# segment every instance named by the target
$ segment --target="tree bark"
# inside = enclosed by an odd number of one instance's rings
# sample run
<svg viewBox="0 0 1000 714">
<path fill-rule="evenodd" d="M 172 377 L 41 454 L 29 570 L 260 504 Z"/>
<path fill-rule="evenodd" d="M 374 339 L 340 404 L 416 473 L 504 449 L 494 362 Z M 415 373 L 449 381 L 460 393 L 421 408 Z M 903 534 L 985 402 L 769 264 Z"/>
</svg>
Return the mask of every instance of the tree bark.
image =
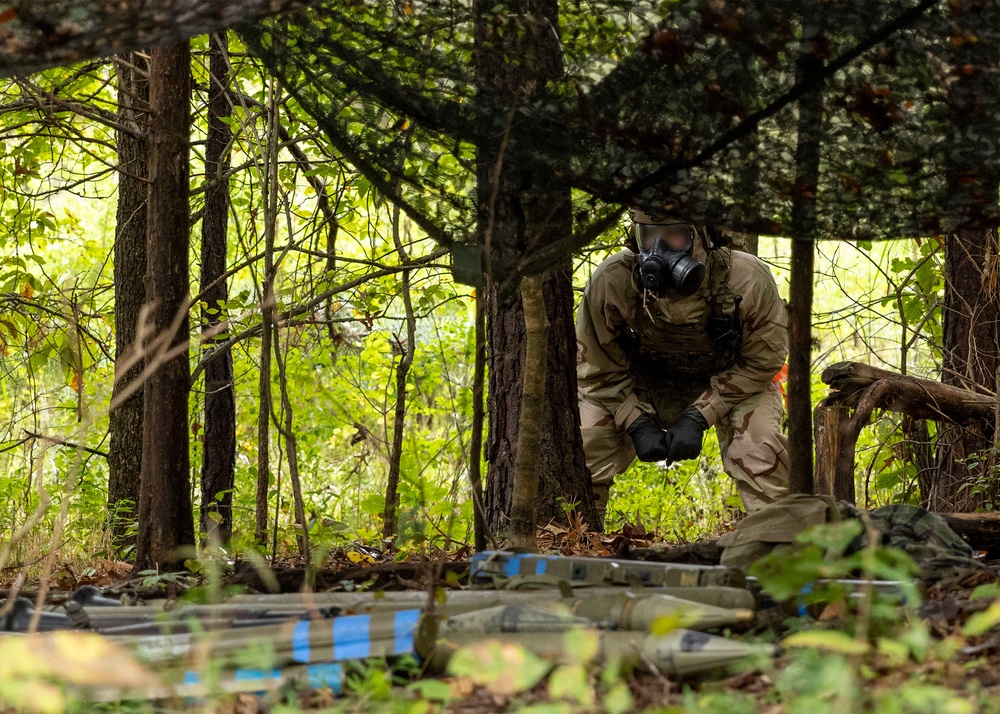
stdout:
<svg viewBox="0 0 1000 714">
<path fill-rule="evenodd" d="M 47 68 L 147 47 L 162 46 L 185 41 L 191 37 L 215 32 L 269 15 L 290 11 L 318 4 L 320 0 L 242 0 L 236 4 L 228 0 L 55 0 L 12 0 L 11 16 L 0 23 L 0 76 L 25 75 Z"/>
<path fill-rule="evenodd" d="M 208 129 L 205 153 L 206 193 L 202 227 L 201 262 L 201 289 L 205 306 L 203 312 L 203 331 L 209 335 L 206 345 L 224 343 L 227 338 L 225 304 L 228 300 L 228 286 L 226 278 L 229 195 L 228 180 L 223 178 L 229 171 L 228 148 L 233 134 L 225 120 L 232 114 L 229 96 L 228 37 L 224 32 L 210 39 Z M 229 347 L 213 347 L 224 351 L 205 368 L 204 438 L 201 474 L 201 527 L 209 541 L 228 542 L 232 535 L 232 505 L 234 481 L 236 438 L 236 417 L 232 353 Z"/>
<path fill-rule="evenodd" d="M 406 341 L 402 346 L 402 353 L 396 369 L 396 390 L 393 420 L 393 432 L 389 458 L 389 467 L 385 497 L 385 504 L 383 530 L 383 538 L 390 540 L 395 539 L 398 534 L 398 507 L 399 503 L 398 488 L 400 476 L 406 411 L 406 390 L 408 374 L 414 359 L 416 343 L 416 318 L 413 310 L 409 270 L 404 270 L 401 275 L 401 289 L 406 321 Z M 392 216 L 392 237 L 402 265 L 410 263 L 400 235 L 400 208 L 394 205 Z"/>
<path fill-rule="evenodd" d="M 812 344 L 811 328 L 816 228 L 816 206 L 823 118 L 823 96 L 821 82 L 805 93 L 799 101 L 796 149 L 796 182 L 791 215 L 792 247 L 789 312 L 788 436 L 790 464 L 789 493 L 814 493 L 812 407 L 811 396 Z M 823 66 L 818 47 L 822 29 L 818 15 L 819 3 L 811 2 L 803 8 L 802 44 L 797 64 L 797 79 L 812 75 Z M 809 10 L 815 10 L 817 15 L 809 16 Z"/>
<path fill-rule="evenodd" d="M 902 423 L 905 439 L 903 443 L 907 456 L 916 469 L 917 482 L 921 505 L 925 508 L 929 507 L 929 499 L 937 479 L 934 449 L 926 419 L 917 419 L 904 414 Z"/>
<path fill-rule="evenodd" d="M 896 373 L 858 362 L 841 362 L 828 366 L 821 375 L 822 381 L 831 387 L 830 399 L 837 403 L 853 407 L 857 405 L 862 394 L 877 381 L 887 381 L 892 388 L 881 406 L 886 409 L 905 413 L 915 418 L 949 421 L 962 426 L 971 426 L 992 420 L 995 401 L 992 397 L 936 381 Z"/>
<path fill-rule="evenodd" d="M 944 118 L 951 134 L 946 145 L 946 179 L 950 204 L 946 207 L 949 224 L 945 247 L 945 296 L 943 309 L 942 382 L 978 392 L 995 395 L 997 391 L 998 347 L 997 321 L 1000 317 L 997 262 L 998 193 L 1000 189 L 1000 156 L 983 150 L 983 146 L 996 146 L 1000 133 L 997 125 L 998 101 L 992 69 L 1000 60 L 1000 50 L 994 42 L 944 43 L 939 46 L 940 58 L 946 66 L 964 68 L 949 75 Z M 927 501 L 934 510 L 972 510 L 996 499 L 995 417 L 978 430 L 961 430 L 948 426 L 939 431 L 936 459 L 939 474 Z M 961 1 L 948 4 L 949 20 L 967 27 L 995 27 L 1000 20 L 1000 13 L 994 3 Z"/>
<path fill-rule="evenodd" d="M 314 582 L 309 533 L 309 521 L 305 512 L 305 506 L 298 465 L 297 442 L 294 431 L 294 414 L 287 388 L 287 376 L 284 359 L 281 354 L 280 332 L 276 322 L 272 322 L 274 356 L 278 371 L 280 394 L 284 424 L 277 413 L 271 412 L 275 425 L 284 439 L 290 478 L 292 485 L 295 518 L 298 528 L 296 536 L 300 554 L 305 563 L 306 573 L 306 585 L 311 591 Z"/>
<path fill-rule="evenodd" d="M 962 230 L 947 237 L 945 268 L 945 300 L 943 310 L 943 344 L 942 383 L 980 393 L 995 392 L 998 363 L 997 322 L 1000 317 L 997 294 L 997 235 L 993 229 Z M 939 429 L 936 458 L 938 475 L 928 494 L 928 503 L 932 510 L 943 511 L 973 510 L 982 504 L 987 493 L 972 494 L 971 482 L 978 480 L 984 485 L 995 478 L 987 475 L 994 438 L 994 423 L 985 420 L 976 422 L 977 428 L 969 429 L 946 423 Z M 988 489 L 995 495 L 995 486 Z"/>
<path fill-rule="evenodd" d="M 259 383 L 258 387 L 259 405 L 257 424 L 258 441 L 257 448 L 257 475 L 255 505 L 256 524 L 255 541 L 262 545 L 266 544 L 268 516 L 267 510 L 270 481 L 270 445 L 269 416 L 272 410 L 271 373 L 272 325 L 274 321 L 275 298 L 273 289 L 276 270 L 274 262 L 275 236 L 277 217 L 277 189 L 278 127 L 276 94 L 278 90 L 272 82 L 269 88 L 267 145 L 262 182 L 262 196 L 264 207 L 264 277 L 261 293 L 261 305 L 262 323 Z M 276 550 L 277 534 L 277 516 L 281 501 L 280 484 L 276 488 L 276 505 L 272 536 L 272 554 Z"/>
<path fill-rule="evenodd" d="M 134 356 L 140 311 L 145 300 L 147 213 L 149 162 L 147 141 L 134 138 L 129 132 L 118 132 L 116 140 L 119 160 L 118 197 L 114 251 L 115 329 L 115 375 L 112 400 L 137 379 L 145 363 Z M 108 484 L 108 509 L 113 542 L 119 547 L 135 543 L 134 535 L 127 538 L 128 528 L 135 523 L 138 512 L 142 456 L 143 392 L 141 388 L 109 413 Z M 119 104 L 118 122 L 145 134 L 149 125 L 146 109 L 149 99 L 149 80 L 140 73 L 147 68 L 145 58 L 133 53 L 116 65 Z"/>
<path fill-rule="evenodd" d="M 816 495 L 832 495 L 838 500 L 847 500 L 851 503 L 855 503 L 854 485 L 853 478 L 849 479 L 849 485 L 842 480 L 838 480 L 838 469 L 840 464 L 842 424 L 850 417 L 848 408 L 826 398 L 818 404 L 814 413 L 814 430 L 816 453 L 816 466 L 814 484 Z"/>
<path fill-rule="evenodd" d="M 582 447 L 576 387 L 575 358 L 576 343 L 573 317 L 571 268 L 566 264 L 550 273 L 542 283 L 549 326 L 546 380 L 540 451 L 537 524 L 541 525 L 551 520 L 566 521 L 565 505 L 577 503 L 576 509 L 589 524 L 598 524 Z M 486 524 L 488 534 L 493 537 L 508 526 L 511 511 L 523 378 L 526 335 L 521 301 L 501 305 L 495 294 L 490 305 L 488 370 L 490 385 L 488 398 L 489 424 L 487 455 L 489 466 L 486 487 Z"/>
<path fill-rule="evenodd" d="M 517 448 L 513 484 L 510 538 L 511 545 L 524 548 L 536 548 L 537 501 L 539 492 L 539 467 L 546 374 L 546 359 L 549 325 L 546 313 L 541 275 L 529 275 L 522 279 L 521 290 L 526 335 L 521 406 L 519 417 Z"/>
<path fill-rule="evenodd" d="M 547 81 L 562 74 L 562 59 L 558 36 L 558 0 L 488 2 L 480 0 L 474 5 L 476 42 L 474 58 L 479 101 L 477 107 L 482 139 L 477 149 L 478 240 L 485 253 L 488 301 L 489 431 L 485 454 L 489 462 L 486 498 L 486 522 L 488 534 L 495 537 L 509 522 L 520 416 L 526 334 L 520 295 L 503 293 L 498 288 L 523 255 L 572 233 L 572 208 L 570 190 L 552 186 L 552 177 L 519 164 L 508 148 L 531 144 L 530 130 L 517 121 L 517 106 L 544 98 Z M 573 503 L 588 523 L 598 523 L 583 453 L 576 393 L 576 345 L 573 314 L 572 267 L 568 259 L 553 268 L 542 285 L 550 328 L 546 366 L 545 408 L 539 467 L 538 522 L 566 519 L 563 503 Z"/>
<path fill-rule="evenodd" d="M 922 430 L 921 447 L 929 446 L 925 419 L 937 420 L 939 433 L 949 427 L 963 433 L 981 433 L 995 423 L 995 398 L 934 381 L 899 374 L 860 363 L 844 362 L 831 365 L 822 374 L 823 381 L 831 386 L 830 395 L 817 406 L 817 458 L 820 476 L 816 481 L 821 493 L 832 493 L 839 498 L 847 498 L 847 494 L 853 491 L 855 446 L 859 434 L 876 407 L 902 413 L 908 421 L 921 420 L 922 429 L 913 428 L 914 433 Z M 933 493 L 939 482 L 927 478 L 925 473 L 918 471 L 921 493 Z M 854 408 L 853 416 L 846 416 L 848 406 Z"/>
<path fill-rule="evenodd" d="M 148 356 L 161 362 L 145 383 L 143 449 L 136 571 L 152 568 L 170 570 L 183 568 L 184 548 L 195 545 L 190 491 L 188 414 L 189 372 L 188 341 L 189 155 L 191 81 L 189 44 L 155 48 L 150 55 L 150 102 L 153 115 L 151 137 L 149 218 L 147 252 L 147 303 L 155 336 L 169 336 L 165 344 L 173 353 Z"/>
<path fill-rule="evenodd" d="M 473 522 L 474 542 L 476 551 L 484 551 L 487 547 L 487 536 L 485 512 L 481 473 L 483 434 L 485 415 L 484 391 L 487 353 L 486 348 L 486 324 L 483 291 L 477 288 L 475 299 L 475 350 L 472 392 L 472 434 L 470 439 L 469 460 L 469 471 L 473 502 Z"/>
</svg>

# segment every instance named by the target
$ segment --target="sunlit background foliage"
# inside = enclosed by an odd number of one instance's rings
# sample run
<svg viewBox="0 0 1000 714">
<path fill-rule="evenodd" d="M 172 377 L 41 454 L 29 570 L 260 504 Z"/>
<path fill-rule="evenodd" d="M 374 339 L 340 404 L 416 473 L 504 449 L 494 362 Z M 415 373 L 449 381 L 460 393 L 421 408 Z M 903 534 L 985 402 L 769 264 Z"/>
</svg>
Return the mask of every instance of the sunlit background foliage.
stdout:
<svg viewBox="0 0 1000 714">
<path fill-rule="evenodd" d="M 105 530 L 107 415 L 113 377 L 114 329 L 112 271 L 116 194 L 113 69 L 101 62 L 4 82 L 0 91 L 0 197 L 2 269 L 0 276 L 0 540 L 24 525 L 45 496 L 68 506 L 65 554 L 112 554 Z M 315 303 L 281 331 L 310 529 L 316 543 L 331 548 L 352 540 L 379 545 L 396 373 L 405 335 L 398 270 L 399 256 L 392 239 L 393 211 L 383 196 L 345 162 L 307 112 L 279 88 L 235 40 L 232 49 L 234 96 L 232 198 L 229 242 L 231 334 L 238 336 L 259 324 L 263 206 L 261 196 L 267 105 L 274 91 L 286 133 L 279 155 L 278 267 L 275 297 L 280 308 Z M 414 271 L 413 288 L 417 318 L 416 357 L 408 378 L 407 425 L 402 464 L 400 545 L 456 547 L 472 540 L 468 478 L 475 291 L 454 282 L 445 256 Z M 940 359 L 941 244 L 933 240 L 905 240 L 883 243 L 825 242 L 818 249 L 815 314 L 814 399 L 824 394 L 818 374 L 830 362 L 854 358 L 913 374 L 932 375 Z M 668 539 L 693 539 L 730 525 L 739 510 L 735 488 L 723 475 L 714 436 L 698 461 L 667 467 L 638 463 L 619 479 L 613 492 L 610 525 L 641 524 Z M 238 428 L 233 549 L 245 548 L 253 531 L 259 341 L 252 333 L 234 344 Z M 860 437 L 859 495 L 868 506 L 918 498 L 910 456 L 894 445 L 899 421 L 888 413 Z M 203 152 L 208 79 L 203 39 L 196 46 L 192 212 L 197 221 L 204 192 Z M 294 549 L 293 514 L 281 437 L 271 445 L 274 474 L 268 510 L 278 518 L 276 553 Z M 617 226 L 577 261 L 575 284 L 581 289 L 594 266 L 622 243 L 622 229 Z M 43 512 L 34 536 L 19 542 L 12 562 L 32 562 L 45 546 L 57 508 Z M 759 250 L 787 295 L 788 242 L 764 237 Z M 191 391 L 192 485 L 199 483 L 202 380 Z M 411 259 L 430 255 L 437 246 L 404 215 L 397 224 Z M 577 42 L 608 40 L 609 28 L 596 20 L 576 34 Z M 335 226 L 318 209 L 317 186 L 325 192 L 336 216 Z M 198 244 L 192 240 L 192 294 L 197 293 Z M 357 285 L 319 302 L 314 297 L 353 280 Z M 193 348 L 190 359 L 196 375 L 203 352 Z"/>
</svg>

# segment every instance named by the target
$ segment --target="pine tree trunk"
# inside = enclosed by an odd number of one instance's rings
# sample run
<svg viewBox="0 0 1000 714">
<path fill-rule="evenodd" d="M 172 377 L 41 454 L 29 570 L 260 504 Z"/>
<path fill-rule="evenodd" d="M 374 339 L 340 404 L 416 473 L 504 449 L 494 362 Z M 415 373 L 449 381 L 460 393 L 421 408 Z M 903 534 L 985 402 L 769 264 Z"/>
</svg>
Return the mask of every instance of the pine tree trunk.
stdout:
<svg viewBox="0 0 1000 714">
<path fill-rule="evenodd" d="M 590 525 L 597 523 L 580 434 L 576 382 L 576 342 L 573 313 L 571 266 L 565 264 L 550 272 L 542 284 L 549 325 L 544 409 L 538 467 L 537 525 L 554 520 L 566 522 L 565 505 L 577 504 L 576 509 Z M 494 292 L 489 307 L 488 339 L 489 387 L 488 397 L 489 429 L 486 454 L 489 464 L 486 486 L 486 529 L 493 538 L 509 526 L 520 418 L 526 335 L 521 299 L 503 304 Z"/>
<path fill-rule="evenodd" d="M 522 305 L 525 322 L 525 352 L 521 406 L 518 424 L 518 436 L 512 494 L 510 545 L 525 548 L 535 548 L 536 542 L 537 503 L 539 489 L 540 444 L 543 424 L 547 345 L 549 325 L 546 314 L 541 275 L 529 275 L 521 280 Z"/>
<path fill-rule="evenodd" d="M 1000 158 L 993 152 L 983 152 L 983 146 L 996 146 L 1000 133 L 997 124 L 997 101 L 993 68 L 1000 60 L 1000 50 L 994 42 L 941 43 L 939 59 L 947 66 L 969 67 L 969 71 L 955 72 L 948 83 L 947 117 L 950 134 L 947 149 L 948 220 L 951 227 L 945 246 L 945 296 L 943 309 L 942 382 L 990 394 L 997 393 L 998 345 L 997 320 L 1000 315 L 998 290 L 997 197 L 1000 190 Z M 939 428 L 936 460 L 939 475 L 931 487 L 928 500 L 932 510 L 973 510 L 987 502 L 995 503 L 998 492 L 995 473 L 994 425 L 986 425 L 982 430 L 962 429 L 944 425 Z M 966 2 L 949 4 L 949 12 L 966 27 L 995 27 L 1000 19 L 995 3 Z"/>
<path fill-rule="evenodd" d="M 790 285 L 789 320 L 788 434 L 790 466 L 789 492 L 795 494 L 810 494 L 815 492 L 813 465 L 813 410 L 811 401 L 812 313 L 816 225 L 816 205 L 823 118 L 823 84 L 818 84 L 799 99 L 795 164 L 796 168 L 796 193 L 793 198 L 791 224 L 793 241 Z M 801 78 L 816 72 L 822 66 L 816 50 L 822 34 L 818 3 L 810 2 L 804 9 L 802 50 L 797 63 L 797 77 Z M 810 10 L 816 11 L 816 15 L 805 14 Z"/>
<path fill-rule="evenodd" d="M 998 363 L 997 322 L 1000 317 L 997 294 L 997 236 L 995 230 L 964 230 L 947 236 L 945 267 L 945 303 L 943 309 L 943 358 L 941 382 L 981 393 L 995 392 Z M 965 428 L 941 422 L 938 431 L 937 454 L 938 476 L 931 485 L 927 500 L 932 511 L 971 511 L 982 505 L 984 499 L 996 493 L 992 473 L 988 471 L 994 439 L 994 430 L 985 425 L 983 429 Z M 987 491 L 977 490 L 976 481 Z"/>
<path fill-rule="evenodd" d="M 208 132 L 205 151 L 206 195 L 202 223 L 201 268 L 201 288 L 205 305 L 203 312 L 203 331 L 215 333 L 207 344 L 224 342 L 229 333 L 218 326 L 226 320 L 224 305 L 228 300 L 228 284 L 224 278 L 227 262 L 227 234 L 229 203 L 229 180 L 223 178 L 230 168 L 227 152 L 232 133 L 225 119 L 232 115 L 228 93 L 229 80 L 227 34 L 211 37 Z M 232 504 L 234 480 L 236 437 L 236 418 L 232 352 L 224 347 L 224 353 L 209 362 L 205 370 L 204 439 L 201 475 L 201 527 L 211 541 L 228 542 L 232 534 Z"/>
<path fill-rule="evenodd" d="M 116 363 L 113 399 L 138 377 L 143 367 L 142 359 L 128 367 L 136 340 L 139 315 L 145 300 L 145 289 L 148 180 L 148 143 L 125 132 L 118 132 L 117 143 L 119 164 L 118 197 L 114 251 L 115 321 L 115 351 Z M 142 454 L 143 390 L 140 389 L 109 413 L 108 486 L 108 509 L 113 542 L 120 548 L 134 543 L 134 535 L 130 538 L 125 534 L 137 518 Z M 119 103 L 118 122 L 145 133 L 149 125 L 147 111 L 136 106 L 149 103 L 149 82 L 140 72 L 147 67 L 145 59 L 133 53 L 116 64 Z"/>
<path fill-rule="evenodd" d="M 150 103 L 153 114 L 151 136 L 149 221 L 147 247 L 147 303 L 156 337 L 166 337 L 160 351 L 147 357 L 158 365 L 145 383 L 143 447 L 136 571 L 152 568 L 171 570 L 183 568 L 186 547 L 194 547 L 194 528 L 191 502 L 189 464 L 188 400 L 190 376 L 188 350 L 189 146 L 191 84 L 189 47 L 188 43 L 152 49 L 150 64 Z"/>
<path fill-rule="evenodd" d="M 497 287 L 524 254 L 572 233 L 572 211 L 570 190 L 550 186 L 551 176 L 533 173 L 518 161 L 520 147 L 532 145 L 530 130 L 520 125 L 516 108 L 523 103 L 540 101 L 545 95 L 547 81 L 562 74 L 562 58 L 558 38 L 558 0 L 477 2 L 475 64 L 482 135 L 491 138 L 480 142 L 477 152 L 478 239 L 484 250 L 488 287 L 489 433 L 485 450 L 488 463 L 485 506 L 487 532 L 494 538 L 509 525 L 521 406 L 526 334 L 520 294 L 501 294 Z M 570 260 L 551 269 L 542 286 L 550 328 L 546 363 L 545 410 L 539 451 L 537 517 L 539 525 L 554 519 L 566 521 L 565 504 L 572 504 L 591 525 L 598 522 L 583 452 L 576 392 L 576 352 Z"/>
<path fill-rule="evenodd" d="M 472 432 L 469 451 L 469 472 L 473 503 L 473 530 L 475 551 L 484 551 L 487 547 L 487 534 L 481 470 L 483 438 L 485 419 L 485 405 L 484 392 L 487 354 L 486 345 L 486 317 L 483 290 L 477 290 L 476 298 L 474 371 L 472 390 Z"/>
</svg>

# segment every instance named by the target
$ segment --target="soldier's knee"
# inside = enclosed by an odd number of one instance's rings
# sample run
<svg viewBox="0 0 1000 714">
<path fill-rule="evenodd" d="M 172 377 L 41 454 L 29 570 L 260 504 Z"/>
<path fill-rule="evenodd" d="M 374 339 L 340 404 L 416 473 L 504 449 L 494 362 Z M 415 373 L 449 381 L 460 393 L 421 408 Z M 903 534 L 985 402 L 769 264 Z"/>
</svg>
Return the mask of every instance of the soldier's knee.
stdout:
<svg viewBox="0 0 1000 714">
<path fill-rule="evenodd" d="M 625 432 L 612 424 L 581 429 L 586 462 L 591 474 L 592 481 L 596 484 L 610 485 L 614 476 L 626 470 L 636 456 L 631 441 Z"/>
<path fill-rule="evenodd" d="M 725 464 L 730 475 L 748 486 L 752 491 L 762 495 L 769 501 L 783 495 L 787 491 L 788 473 L 788 457 L 785 439 L 779 433 L 774 433 L 757 440 L 747 439 L 734 439 L 724 455 Z"/>
</svg>

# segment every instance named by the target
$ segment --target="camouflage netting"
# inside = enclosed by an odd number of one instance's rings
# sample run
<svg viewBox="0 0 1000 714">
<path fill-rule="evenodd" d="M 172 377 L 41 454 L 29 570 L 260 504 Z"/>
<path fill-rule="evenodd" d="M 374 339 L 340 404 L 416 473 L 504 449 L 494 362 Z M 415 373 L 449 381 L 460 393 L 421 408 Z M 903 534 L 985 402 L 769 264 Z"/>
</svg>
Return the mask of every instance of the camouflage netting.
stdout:
<svg viewBox="0 0 1000 714">
<path fill-rule="evenodd" d="M 343 153 L 380 190 L 403 201 L 412 218 L 442 241 L 470 239 L 476 221 L 475 151 L 486 143 L 504 142 L 504 155 L 575 189 L 576 237 L 562 247 L 577 248 L 612 223 L 621 205 L 633 202 L 755 232 L 812 238 L 875 239 L 925 235 L 996 223 L 1000 130 L 997 125 L 1000 5 L 993 1 L 835 0 L 776 3 L 771 0 L 683 0 L 674 4 L 604 0 L 559 3 L 557 27 L 555 2 L 396 2 L 333 3 L 242 30 L 243 37 Z M 534 91 L 517 105 L 506 102 L 476 73 L 475 57 L 488 42 L 523 49 L 524 41 L 503 33 L 528 33 L 540 54 L 508 54 L 508 61 L 527 65 L 547 61 L 553 46 L 558 60 L 544 91 Z M 819 148 L 820 164 L 815 191 L 802 154 L 812 142 Z M 793 209 L 813 206 L 816 219 L 792 228 Z M 800 102 L 818 94 L 821 112 L 800 111 Z"/>
</svg>

